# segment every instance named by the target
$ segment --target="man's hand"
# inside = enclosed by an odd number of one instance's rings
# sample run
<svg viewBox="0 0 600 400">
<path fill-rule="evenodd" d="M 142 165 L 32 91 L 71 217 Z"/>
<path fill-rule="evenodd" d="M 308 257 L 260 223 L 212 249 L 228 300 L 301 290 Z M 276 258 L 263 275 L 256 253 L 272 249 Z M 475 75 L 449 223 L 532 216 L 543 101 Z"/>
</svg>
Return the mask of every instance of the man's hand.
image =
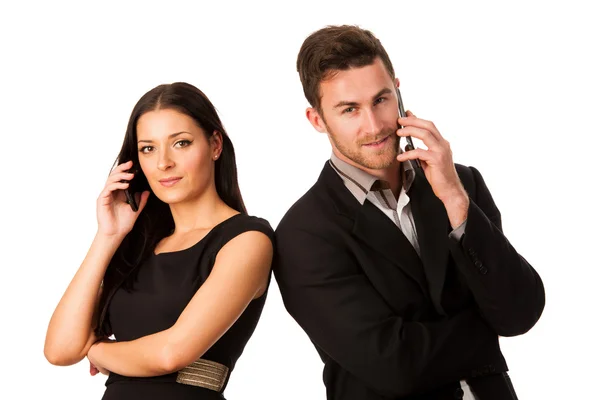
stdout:
<svg viewBox="0 0 600 400">
<path fill-rule="evenodd" d="M 431 186 L 434 193 L 442 202 L 446 208 L 452 228 L 456 228 L 466 220 L 469 203 L 468 195 L 465 190 L 455 169 L 449 142 L 445 140 L 432 122 L 417 118 L 412 112 L 407 111 L 407 118 L 399 118 L 398 123 L 404 127 L 396 132 L 401 137 L 410 136 L 422 140 L 428 149 L 416 149 L 403 152 L 396 158 L 401 161 L 420 159 L 426 177 Z"/>
</svg>

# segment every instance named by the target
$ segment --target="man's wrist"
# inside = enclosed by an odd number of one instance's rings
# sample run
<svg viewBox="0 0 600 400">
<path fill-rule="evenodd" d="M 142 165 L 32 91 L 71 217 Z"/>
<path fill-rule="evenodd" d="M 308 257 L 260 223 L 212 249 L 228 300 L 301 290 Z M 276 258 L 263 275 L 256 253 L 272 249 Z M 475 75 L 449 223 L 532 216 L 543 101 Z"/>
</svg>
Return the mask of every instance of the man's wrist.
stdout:
<svg viewBox="0 0 600 400">
<path fill-rule="evenodd" d="M 450 223 L 453 229 L 455 229 L 465 222 L 467 218 L 469 205 L 470 201 L 467 193 L 463 189 L 459 191 L 443 200 L 442 201 L 446 209 Z"/>
</svg>

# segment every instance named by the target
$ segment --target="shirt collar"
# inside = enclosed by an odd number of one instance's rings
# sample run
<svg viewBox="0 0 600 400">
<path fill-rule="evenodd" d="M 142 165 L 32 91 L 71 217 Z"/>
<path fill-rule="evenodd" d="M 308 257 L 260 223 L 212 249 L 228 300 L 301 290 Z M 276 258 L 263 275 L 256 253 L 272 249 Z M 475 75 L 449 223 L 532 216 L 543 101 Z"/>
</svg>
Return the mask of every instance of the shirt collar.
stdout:
<svg viewBox="0 0 600 400">
<path fill-rule="evenodd" d="M 340 176 L 349 190 L 356 198 L 360 204 L 364 204 L 370 190 L 375 182 L 380 179 L 340 159 L 332 152 L 330 163 L 334 169 Z M 415 171 L 410 161 L 404 161 L 402 164 L 404 174 L 403 185 L 404 190 L 407 192 L 411 187 L 415 177 Z"/>
</svg>

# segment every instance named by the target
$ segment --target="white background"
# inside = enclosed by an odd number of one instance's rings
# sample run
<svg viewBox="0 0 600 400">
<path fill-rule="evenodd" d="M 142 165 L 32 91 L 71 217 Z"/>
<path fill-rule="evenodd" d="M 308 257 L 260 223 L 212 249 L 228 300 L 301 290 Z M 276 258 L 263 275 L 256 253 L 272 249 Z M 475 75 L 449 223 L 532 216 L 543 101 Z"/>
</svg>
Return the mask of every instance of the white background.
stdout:
<svg viewBox="0 0 600 400">
<path fill-rule="evenodd" d="M 546 309 L 538 324 L 526 335 L 500 340 L 519 399 L 595 398 L 598 378 L 597 298 L 600 263 L 598 259 L 597 154 L 600 80 L 598 12 L 582 2 L 497 2 L 493 5 L 461 2 L 339 1 L 297 2 L 290 4 L 211 2 L 112 3 L 6 2 L 0 6 L 0 191 L 0 287 L 0 375 L 4 393 L 15 390 L 11 398 L 101 399 L 105 377 L 89 377 L 86 361 L 70 367 L 52 367 L 43 357 L 44 334 L 52 311 L 88 249 L 96 229 L 95 201 L 119 150 L 132 107 L 141 95 L 158 84 L 184 80 L 201 88 L 215 104 L 236 147 L 242 193 L 250 213 L 268 219 L 274 228 L 290 205 L 312 185 L 331 151 L 326 136 L 315 132 L 303 115 L 306 104 L 295 68 L 296 55 L 306 35 L 328 24 L 357 24 L 374 32 L 386 47 L 400 79 L 405 106 L 423 118 L 433 120 L 452 146 L 456 162 L 478 167 L 501 209 L 506 236 L 540 273 L 547 291 Z M 277 286 L 273 285 L 260 323 L 238 364 L 226 393 L 227 399 L 324 399 L 320 359 L 306 336 L 284 310 Z"/>
</svg>

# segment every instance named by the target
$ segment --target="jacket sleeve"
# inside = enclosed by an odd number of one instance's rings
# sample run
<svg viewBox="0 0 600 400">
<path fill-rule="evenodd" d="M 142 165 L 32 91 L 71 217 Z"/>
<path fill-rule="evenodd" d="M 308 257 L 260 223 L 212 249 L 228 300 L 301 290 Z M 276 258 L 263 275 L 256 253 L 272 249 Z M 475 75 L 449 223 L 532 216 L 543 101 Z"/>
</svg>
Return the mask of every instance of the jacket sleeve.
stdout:
<svg viewBox="0 0 600 400">
<path fill-rule="evenodd" d="M 321 231 L 317 233 L 302 229 L 286 221 L 281 223 L 276 232 L 276 253 L 274 272 L 287 310 L 305 331 L 321 353 L 332 360 L 376 392 L 388 397 L 400 397 L 444 383 L 470 376 L 473 369 L 482 368 L 472 360 L 482 360 L 499 371 L 506 367 L 499 350 L 497 336 L 474 308 L 437 322 L 423 323 L 407 321 L 395 314 L 377 292 L 352 256 L 342 244 L 331 242 L 333 236 Z"/>
<path fill-rule="evenodd" d="M 463 182 L 470 180 L 465 186 L 470 193 L 470 201 L 465 232 L 460 241 L 451 240 L 450 250 L 456 263 L 472 292 L 481 314 L 499 336 L 513 336 L 525 333 L 535 325 L 542 313 L 545 303 L 545 291 L 540 277 L 534 269 L 513 247 L 502 232 L 501 216 L 481 175 L 477 169 L 469 166 L 469 172 L 464 166 L 462 172 Z"/>
</svg>

